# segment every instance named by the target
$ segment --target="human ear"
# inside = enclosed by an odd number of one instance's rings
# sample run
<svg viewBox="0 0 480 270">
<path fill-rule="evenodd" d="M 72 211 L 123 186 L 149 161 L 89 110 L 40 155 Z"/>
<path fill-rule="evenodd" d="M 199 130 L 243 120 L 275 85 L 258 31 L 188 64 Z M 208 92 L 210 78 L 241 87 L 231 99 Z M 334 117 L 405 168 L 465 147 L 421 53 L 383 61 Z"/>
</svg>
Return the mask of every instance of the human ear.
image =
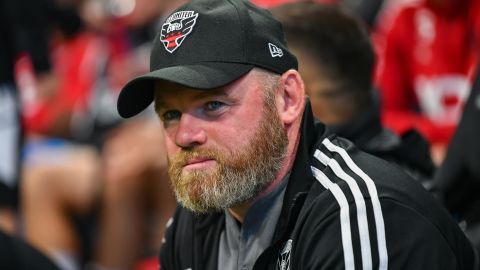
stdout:
<svg viewBox="0 0 480 270">
<path fill-rule="evenodd" d="M 276 103 L 277 109 L 280 119 L 285 125 L 289 125 L 293 123 L 296 119 L 300 118 L 303 112 L 305 100 L 305 90 L 304 83 L 299 73 L 295 70 L 291 69 L 286 72 L 281 76 L 280 80 L 280 84 L 279 88 L 276 93 Z"/>
</svg>

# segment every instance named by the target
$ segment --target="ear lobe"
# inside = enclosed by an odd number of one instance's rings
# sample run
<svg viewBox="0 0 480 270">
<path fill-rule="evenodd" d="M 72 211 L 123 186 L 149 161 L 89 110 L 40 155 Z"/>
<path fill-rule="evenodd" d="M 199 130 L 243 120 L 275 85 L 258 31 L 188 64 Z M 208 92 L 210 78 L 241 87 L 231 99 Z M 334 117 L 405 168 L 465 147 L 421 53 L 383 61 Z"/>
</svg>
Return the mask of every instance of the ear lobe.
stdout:
<svg viewBox="0 0 480 270">
<path fill-rule="evenodd" d="M 284 73 L 281 77 L 280 88 L 277 92 L 277 110 L 279 114 L 280 119 L 285 125 L 289 125 L 293 123 L 296 119 L 300 118 L 303 112 L 305 100 L 305 90 L 303 81 L 300 75 L 297 71 L 292 69 Z"/>
</svg>

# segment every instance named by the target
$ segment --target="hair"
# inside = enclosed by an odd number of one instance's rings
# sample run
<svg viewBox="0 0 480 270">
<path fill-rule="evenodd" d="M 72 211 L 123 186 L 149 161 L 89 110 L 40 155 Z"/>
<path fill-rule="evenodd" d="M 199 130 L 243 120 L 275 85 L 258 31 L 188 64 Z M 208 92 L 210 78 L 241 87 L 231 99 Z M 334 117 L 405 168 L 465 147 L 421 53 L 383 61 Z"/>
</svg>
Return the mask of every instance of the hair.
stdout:
<svg viewBox="0 0 480 270">
<path fill-rule="evenodd" d="M 275 92 L 278 88 L 280 85 L 280 79 L 281 75 L 278 74 L 261 68 L 254 68 L 253 70 L 257 79 L 258 80 L 263 83 L 264 89 L 264 102 L 269 108 L 273 108 L 275 105 Z"/>
<path fill-rule="evenodd" d="M 315 61 L 322 72 L 323 77 L 329 80 L 338 89 L 346 90 L 357 95 L 365 101 L 370 99 L 372 83 L 372 77 L 374 62 L 374 54 L 367 31 L 363 23 L 337 4 L 323 4 L 307 2 L 298 2 L 280 6 L 271 10 L 273 14 L 283 25 L 285 35 L 290 47 L 297 49 Z"/>
</svg>

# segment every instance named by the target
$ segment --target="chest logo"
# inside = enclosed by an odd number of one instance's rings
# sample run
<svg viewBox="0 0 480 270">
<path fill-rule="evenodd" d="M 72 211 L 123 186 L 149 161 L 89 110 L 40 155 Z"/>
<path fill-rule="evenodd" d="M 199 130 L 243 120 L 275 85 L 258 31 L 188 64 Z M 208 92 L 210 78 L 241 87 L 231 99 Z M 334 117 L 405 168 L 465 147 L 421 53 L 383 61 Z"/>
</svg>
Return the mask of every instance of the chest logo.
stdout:
<svg viewBox="0 0 480 270">
<path fill-rule="evenodd" d="M 290 270 L 290 260 L 292 245 L 292 239 L 291 239 L 287 241 L 286 241 L 281 251 L 277 260 L 277 270 Z"/>
<path fill-rule="evenodd" d="M 171 16 L 170 15 L 162 26 L 160 35 L 160 39 L 163 44 L 165 48 L 169 53 L 173 53 L 183 42 L 187 36 L 191 33 L 198 17 L 198 14 L 193 11 L 181 11 L 173 13 Z"/>
</svg>

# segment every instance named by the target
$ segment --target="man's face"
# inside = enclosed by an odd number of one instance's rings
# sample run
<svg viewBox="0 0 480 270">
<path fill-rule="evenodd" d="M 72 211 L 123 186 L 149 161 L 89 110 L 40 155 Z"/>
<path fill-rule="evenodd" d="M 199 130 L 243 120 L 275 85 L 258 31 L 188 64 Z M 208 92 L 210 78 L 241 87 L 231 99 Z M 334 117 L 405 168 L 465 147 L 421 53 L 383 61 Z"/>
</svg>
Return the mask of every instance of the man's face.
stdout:
<svg viewBox="0 0 480 270">
<path fill-rule="evenodd" d="M 253 198 L 273 181 L 283 162 L 288 141 L 285 129 L 277 114 L 273 93 L 269 98 L 265 98 L 265 90 L 256 74 L 252 71 L 244 77 L 225 87 L 216 90 L 200 91 L 165 83 L 160 86 L 162 90 L 156 92 L 155 101 L 156 109 L 164 125 L 169 163 L 169 172 L 173 188 L 179 202 L 193 211 L 204 212 L 223 210 Z"/>
</svg>

